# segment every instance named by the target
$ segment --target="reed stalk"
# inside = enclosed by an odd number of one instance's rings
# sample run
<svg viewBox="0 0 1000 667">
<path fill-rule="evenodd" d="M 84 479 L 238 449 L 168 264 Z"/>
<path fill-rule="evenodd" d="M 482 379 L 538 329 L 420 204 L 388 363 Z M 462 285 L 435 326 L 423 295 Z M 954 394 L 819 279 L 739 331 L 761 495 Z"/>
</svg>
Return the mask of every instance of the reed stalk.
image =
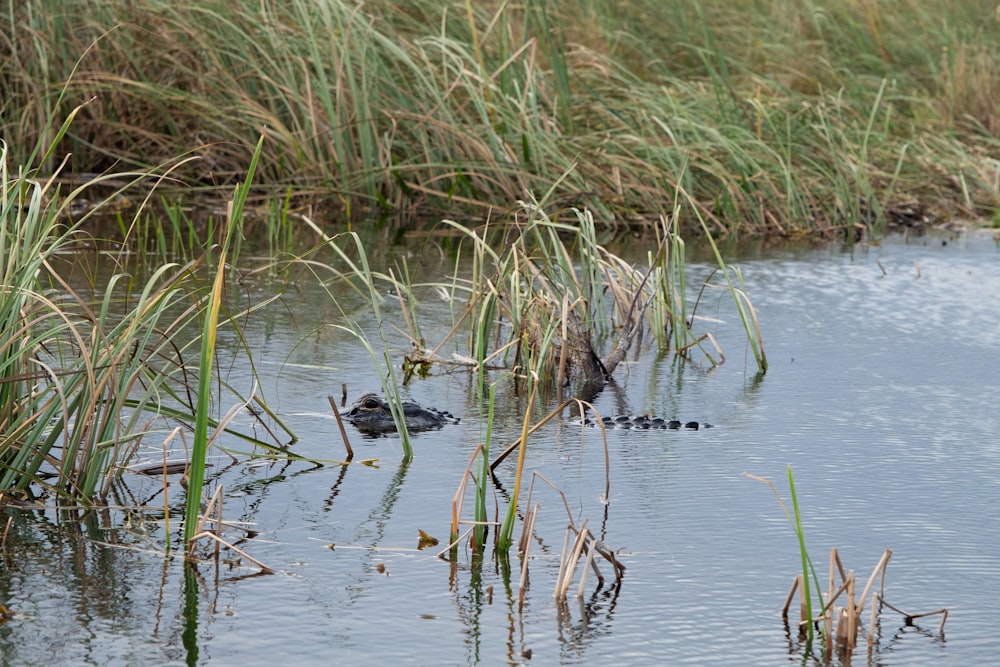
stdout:
<svg viewBox="0 0 1000 667">
<path fill-rule="evenodd" d="M 802 573 L 797 576 L 785 608 L 786 612 L 797 587 L 801 587 L 801 598 L 803 610 L 802 624 L 804 625 L 810 647 L 814 637 L 814 621 L 810 581 L 810 575 L 813 581 L 820 608 L 825 610 L 821 584 L 805 545 L 805 539 L 800 510 L 799 509 L 791 466 L 787 468 L 790 491 L 794 513 L 790 513 L 773 482 L 767 479 L 745 472 L 744 476 L 766 483 L 771 489 L 796 535 L 802 567 Z M 847 577 L 841 568 L 842 579 Z"/>
<path fill-rule="evenodd" d="M 524 470 L 531 413 L 536 395 L 537 385 L 533 383 L 530 392 L 522 426 L 522 431 L 518 453 L 518 460 L 513 492 L 509 501 L 506 514 L 499 530 L 499 537 L 497 543 L 497 552 L 502 553 L 508 553 L 512 543 L 513 530 L 517 517 L 519 494 Z"/>
<path fill-rule="evenodd" d="M 487 501 L 489 489 L 493 478 L 490 469 L 490 447 L 492 439 L 495 399 L 495 385 L 490 385 L 489 392 L 485 434 L 482 448 L 479 453 L 481 457 L 481 463 L 476 485 L 476 492 L 474 510 L 475 527 L 473 533 L 473 549 L 481 553 L 485 553 L 486 534 L 488 517 L 487 512 Z"/>
<path fill-rule="evenodd" d="M 811 563 L 805 543 L 805 539 L 797 497 L 795 490 L 794 480 L 790 464 L 788 470 L 788 479 L 790 492 L 794 513 L 794 527 L 799 547 L 802 570 L 801 584 L 803 588 L 803 601 L 805 608 L 807 640 L 812 643 L 814 636 L 814 629 L 812 607 L 812 599 L 810 589 L 810 575 Z M 822 595 L 817 584 L 817 592 L 820 596 L 820 604 L 822 607 Z"/>
<path fill-rule="evenodd" d="M 264 144 L 264 134 L 258 141 L 244 182 L 236 188 L 228 213 L 224 240 L 218 250 L 219 256 L 215 279 L 208 296 L 208 306 L 204 318 L 201 342 L 201 351 L 198 371 L 197 406 L 188 472 L 188 490 L 185 507 L 185 517 L 183 539 L 185 549 L 190 550 L 194 538 L 198 531 L 198 517 L 201 510 L 207 452 L 210 441 L 208 435 L 208 422 L 212 394 L 211 389 L 216 340 L 219 322 L 219 313 L 226 285 L 227 253 L 241 223 L 243 212 Z"/>
</svg>

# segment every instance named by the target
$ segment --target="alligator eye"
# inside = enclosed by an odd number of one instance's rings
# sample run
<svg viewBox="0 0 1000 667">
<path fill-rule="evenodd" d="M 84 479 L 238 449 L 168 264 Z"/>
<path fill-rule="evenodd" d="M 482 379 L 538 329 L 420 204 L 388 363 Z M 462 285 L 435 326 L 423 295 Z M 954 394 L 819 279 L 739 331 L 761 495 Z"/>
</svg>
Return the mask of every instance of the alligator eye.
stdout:
<svg viewBox="0 0 1000 667">
<path fill-rule="evenodd" d="M 364 405 L 365 408 L 371 410 L 376 409 L 380 407 L 381 403 L 376 397 L 370 397 L 365 400 Z"/>
</svg>

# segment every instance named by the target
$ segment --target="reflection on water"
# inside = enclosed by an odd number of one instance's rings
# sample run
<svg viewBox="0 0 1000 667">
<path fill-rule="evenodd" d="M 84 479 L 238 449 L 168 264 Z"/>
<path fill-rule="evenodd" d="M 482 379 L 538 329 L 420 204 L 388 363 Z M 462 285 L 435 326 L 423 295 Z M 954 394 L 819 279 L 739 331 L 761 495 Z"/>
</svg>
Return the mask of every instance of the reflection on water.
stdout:
<svg viewBox="0 0 1000 667">
<path fill-rule="evenodd" d="M 462 416 L 462 423 L 414 436 L 415 458 L 403 465 L 397 438 L 353 439 L 357 459 L 379 459 L 374 466 L 295 462 L 264 465 L 217 459 L 211 481 L 226 488 L 225 517 L 250 523 L 258 535 L 240 545 L 278 574 L 239 580 L 247 568 L 206 565 L 187 571 L 176 556 L 164 557 L 163 513 L 173 514 L 183 494 L 152 479 L 130 480 L 121 502 L 148 505 L 150 512 L 106 512 L 67 517 L 13 507 L 0 578 L 0 602 L 17 613 L 0 626 L 3 664 L 359 663 L 368 664 L 697 664 L 769 665 L 804 661 L 798 638 L 785 635 L 778 613 L 799 564 L 796 540 L 768 487 L 740 475 L 745 471 L 771 478 L 786 495 L 786 466 L 793 466 L 809 549 L 820 564 L 835 545 L 847 565 L 866 577 L 886 547 L 893 549 L 885 598 L 907 611 L 951 610 L 943 638 L 935 618 L 908 628 L 891 612 L 881 616 L 873 662 L 884 665 L 973 664 L 991 661 L 1000 646 L 990 623 L 994 592 L 1000 589 L 1000 523 L 997 518 L 1000 419 L 994 405 L 1000 389 L 1000 276 L 997 247 L 986 237 L 929 237 L 868 248 L 762 252 L 740 261 L 749 294 L 760 314 L 771 370 L 755 380 L 728 297 L 712 297 L 700 306 L 729 361 L 713 369 L 637 351 L 612 385 L 592 398 L 604 414 L 632 412 L 711 422 L 716 428 L 695 432 L 609 432 L 610 486 L 605 499 L 604 445 L 595 431 L 553 422 L 529 442 L 527 463 L 564 492 L 575 521 L 586 520 L 628 568 L 621 587 L 589 585 L 564 605 L 552 598 L 567 519 L 561 496 L 541 485 L 534 498 L 541 504 L 521 606 L 520 561 L 478 560 L 462 550 L 455 564 L 417 546 L 421 529 L 447 543 L 452 499 L 469 457 L 484 434 L 469 376 L 442 373 L 406 387 L 408 397 Z M 301 284 L 246 332 L 271 401 L 300 438 L 293 450 L 311 460 L 336 461 L 344 452 L 326 398 L 347 381 L 353 396 L 380 384 L 367 355 L 335 327 L 341 315 Z M 518 436 L 525 398 L 500 383 L 496 444 Z M 429 291 L 421 295 L 427 341 L 439 340 L 451 327 L 451 306 Z M 496 508 L 505 508 L 514 463 L 499 467 Z M 235 367 L 227 381 L 249 386 L 249 371 Z M 833 665 L 865 660 L 863 642 L 855 656 L 834 656 Z M 692 263 L 690 285 L 709 272 Z M 405 335 L 391 342 L 407 350 Z M 364 324 L 361 306 L 351 312 Z"/>
<path fill-rule="evenodd" d="M 175 576 L 176 567 L 160 553 L 149 557 L 144 548 L 147 527 L 130 522 L 134 517 L 113 516 L 109 511 L 54 515 L 45 511 L 8 511 L 7 542 L 0 578 L 0 599 L 13 615 L 0 626 L 3 665 L 90 663 L 94 652 L 109 662 L 129 663 L 150 661 L 164 663 L 184 658 L 179 639 L 182 631 L 175 599 L 166 599 L 158 585 Z M 175 580 L 170 597 L 177 596 Z"/>
</svg>

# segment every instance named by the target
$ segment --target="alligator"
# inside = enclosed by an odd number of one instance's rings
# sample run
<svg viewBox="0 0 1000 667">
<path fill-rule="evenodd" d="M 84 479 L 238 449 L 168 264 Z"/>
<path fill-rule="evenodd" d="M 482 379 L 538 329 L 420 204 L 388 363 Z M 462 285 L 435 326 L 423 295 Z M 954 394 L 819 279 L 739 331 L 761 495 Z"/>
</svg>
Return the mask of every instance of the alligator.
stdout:
<svg viewBox="0 0 1000 667">
<path fill-rule="evenodd" d="M 345 418 L 361 431 L 378 434 L 397 431 L 388 402 L 373 392 L 367 392 L 358 398 L 344 414 Z M 694 421 L 684 422 L 645 415 L 621 415 L 599 419 L 585 418 L 582 423 L 588 426 L 597 426 L 600 421 L 606 429 L 643 430 L 669 429 L 674 430 L 682 429 L 697 430 L 701 428 L 711 428 L 711 424 Z M 448 412 L 430 408 L 425 408 L 410 400 L 404 400 L 402 404 L 407 429 L 412 432 L 440 429 L 447 424 L 457 424 L 461 419 Z"/>
<path fill-rule="evenodd" d="M 344 414 L 345 418 L 361 431 L 377 434 L 395 432 L 397 428 L 388 402 L 373 392 L 367 392 L 358 398 Z M 448 412 L 430 408 L 425 408 L 410 400 L 404 400 L 402 404 L 403 412 L 408 431 L 415 432 L 439 429 L 448 424 L 457 424 L 461 420 Z"/>
</svg>

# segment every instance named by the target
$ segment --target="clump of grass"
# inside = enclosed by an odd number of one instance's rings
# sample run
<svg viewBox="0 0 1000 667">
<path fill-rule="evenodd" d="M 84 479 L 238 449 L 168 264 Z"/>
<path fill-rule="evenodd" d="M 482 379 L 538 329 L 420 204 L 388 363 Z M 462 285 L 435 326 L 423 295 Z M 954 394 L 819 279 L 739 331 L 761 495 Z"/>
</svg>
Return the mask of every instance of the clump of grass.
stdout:
<svg viewBox="0 0 1000 667">
<path fill-rule="evenodd" d="M 942 615 L 938 631 L 942 635 L 948 613 L 946 609 L 916 614 L 904 612 L 884 600 L 884 583 L 886 570 L 892 551 L 887 549 L 874 568 L 861 593 L 857 594 L 854 570 L 846 571 L 836 548 L 831 548 L 827 591 L 825 599 L 818 575 L 806 547 L 801 512 L 790 465 L 787 472 L 793 511 L 791 515 L 775 486 L 770 480 L 745 472 L 744 476 L 768 484 L 793 528 L 797 538 L 803 571 L 796 575 L 782 611 L 782 616 L 787 625 L 791 605 L 798 591 L 800 604 L 799 636 L 805 638 L 805 651 L 807 656 L 811 651 L 817 629 L 821 632 L 827 657 L 833 655 L 834 646 L 849 651 L 856 647 L 858 630 L 863 625 L 862 612 L 876 579 L 881 579 L 880 592 L 872 592 L 868 643 L 869 657 L 873 651 L 879 614 L 885 606 L 903 615 L 908 626 L 916 619 L 933 615 Z M 842 608 L 835 608 L 834 604 L 843 595 L 846 599 Z M 839 584 L 836 578 L 839 573 Z"/>
<path fill-rule="evenodd" d="M 476 315 L 468 356 L 478 360 L 479 368 L 504 367 L 520 378 L 539 377 L 544 390 L 576 384 L 599 387 L 609 380 L 632 346 L 650 327 L 659 350 L 690 357 L 692 350 L 701 349 L 708 363 L 719 363 L 722 359 L 700 345 L 710 335 L 696 335 L 690 323 L 682 238 L 668 223 L 664 223 L 661 240 L 647 267 L 632 266 L 599 244 L 591 212 L 575 211 L 575 221 L 569 224 L 550 219 L 538 203 L 522 203 L 524 219 L 496 230 L 474 231 L 456 223 L 448 222 L 472 241 L 474 266 L 468 288 L 470 303 L 463 316 Z M 727 284 L 747 329 L 761 373 L 767 369 L 756 316 L 746 296 L 731 281 Z M 728 279 L 729 271 L 717 251 L 718 261 Z M 493 250 L 494 246 L 506 248 L 501 254 Z"/>
<path fill-rule="evenodd" d="M 528 192 L 554 191 L 551 202 L 593 210 L 598 225 L 654 227 L 680 187 L 690 194 L 713 234 L 833 234 L 864 226 L 953 216 L 991 216 L 1000 203 L 993 160 L 1000 121 L 994 104 L 1000 48 L 982 20 L 994 12 L 991 3 L 908 0 L 884 8 L 868 3 L 721 0 L 710 5 L 646 0 L 625 5 L 564 0 L 548 3 L 332 2 L 293 1 L 279 6 L 249 0 L 172 3 L 31 0 L 12 4 L 4 16 L 13 28 L 4 50 L 8 73 L 0 84 L 0 133 L 23 147 L 51 143 L 63 118 L 83 100 L 93 99 L 60 146 L 81 178 L 117 163 L 145 168 L 193 152 L 205 159 L 184 164 L 183 175 L 208 188 L 237 181 L 249 166 L 248 151 L 263 124 L 269 140 L 260 160 L 259 178 L 286 196 L 321 199 L 356 221 L 373 209 L 397 212 L 401 220 L 461 207 L 475 214 L 514 202 Z"/>
<path fill-rule="evenodd" d="M 197 368 L 188 361 L 190 349 L 200 338 L 191 325 L 205 309 L 198 272 L 203 257 L 183 265 L 167 263 L 151 269 L 145 281 L 133 281 L 124 273 L 115 274 L 103 285 L 85 285 L 69 277 L 72 265 L 66 261 L 86 238 L 82 221 L 66 226 L 64 214 L 86 187 L 59 198 L 55 184 L 58 172 L 43 178 L 38 166 L 28 165 L 14 175 L 10 170 L 6 144 L 0 156 L 0 258 L 0 378 L 0 487 L 28 494 L 48 494 L 63 503 L 90 505 L 104 503 L 113 485 L 133 459 L 145 436 L 156 429 L 159 417 L 219 425 L 193 398 L 192 378 Z M 35 152 L 39 163 L 45 162 L 74 119 L 72 115 L 59 129 L 51 145 Z M 274 449 L 278 444 L 240 435 L 254 444 Z M 155 178 L 157 174 L 124 175 L 131 180 Z M 210 380 L 218 375 L 208 366 L 200 370 Z M 230 313 L 225 324 L 232 325 L 238 315 Z"/>
<path fill-rule="evenodd" d="M 519 454 L 513 489 L 508 500 L 504 519 L 490 521 L 485 510 L 485 501 L 493 476 L 488 446 L 480 445 L 474 450 L 469 466 L 461 479 L 452 504 L 451 539 L 449 549 L 452 559 L 457 558 L 458 545 L 467 535 L 470 548 L 481 558 L 486 552 L 486 530 L 494 526 L 494 554 L 499 561 L 505 562 L 514 543 L 513 534 L 519 512 L 522 480 L 524 476 L 528 436 L 543 424 L 561 413 L 565 405 L 561 405 L 538 423 L 530 426 L 530 418 L 534 396 L 533 390 L 525 412 L 521 436 L 508 452 L 516 445 Z M 581 525 L 577 524 L 564 493 L 538 472 L 532 472 L 517 547 L 522 562 L 519 600 L 522 604 L 526 588 L 530 547 L 535 528 L 535 520 L 541 508 L 540 502 L 533 502 L 535 481 L 540 479 L 558 494 L 567 513 L 568 521 L 560 565 L 553 596 L 560 604 L 564 603 L 581 558 L 585 558 L 585 566 L 580 578 L 576 596 L 582 598 L 586 585 L 587 571 L 593 569 L 598 578 L 598 586 L 605 583 L 594 557 L 604 558 L 612 566 L 616 584 L 620 582 L 626 567 L 618 561 L 613 552 L 590 532 L 585 520 Z M 470 522 L 462 521 L 463 502 L 470 479 L 475 484 L 474 519 Z M 604 447 L 606 474 L 604 497 L 608 496 L 610 489 L 610 467 L 607 441 L 605 436 Z M 472 471 L 477 459 L 482 463 L 478 477 L 474 477 Z M 471 523 L 471 527 L 464 535 L 460 532 L 462 523 Z"/>
</svg>

